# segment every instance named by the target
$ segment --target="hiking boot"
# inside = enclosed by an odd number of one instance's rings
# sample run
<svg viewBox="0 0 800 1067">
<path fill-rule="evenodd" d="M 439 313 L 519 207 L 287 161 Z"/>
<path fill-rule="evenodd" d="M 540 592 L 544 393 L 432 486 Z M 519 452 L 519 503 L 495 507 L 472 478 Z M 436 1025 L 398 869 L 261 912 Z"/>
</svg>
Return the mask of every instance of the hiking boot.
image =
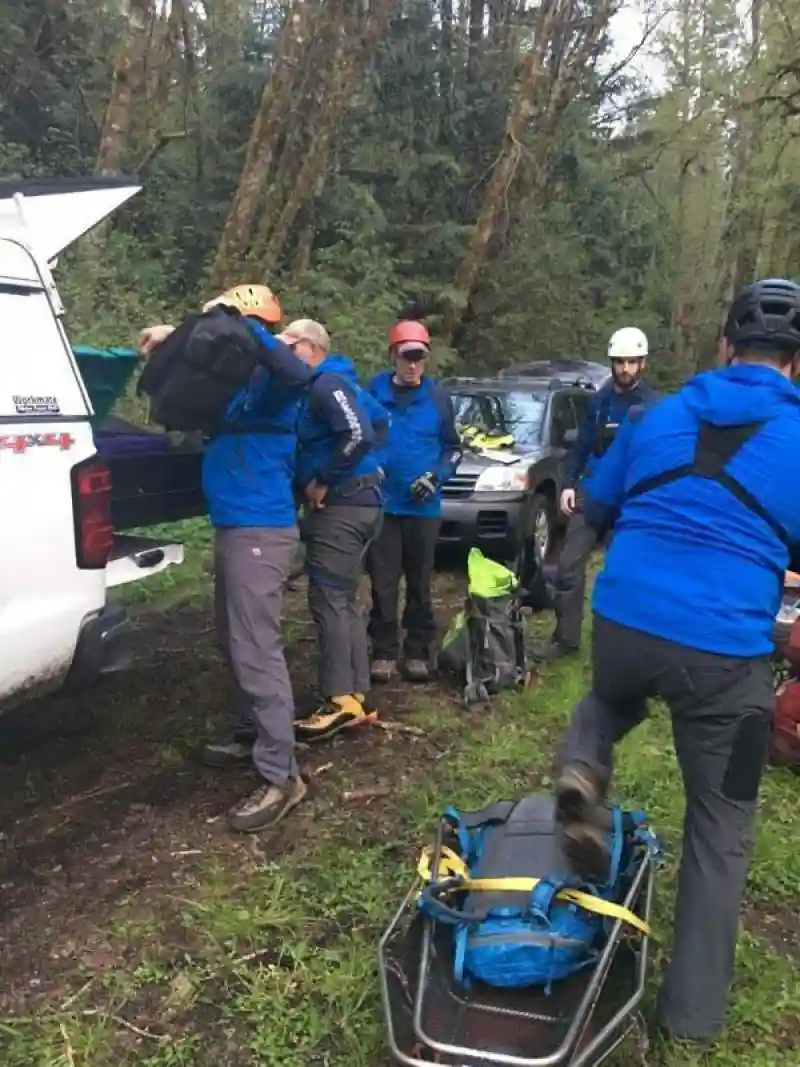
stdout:
<svg viewBox="0 0 800 1067">
<path fill-rule="evenodd" d="M 407 679 L 413 682 L 426 682 L 430 680 L 431 674 L 429 665 L 427 661 L 418 659 L 407 659 L 404 665 L 404 672 Z"/>
<path fill-rule="evenodd" d="M 395 661 L 386 659 L 377 659 L 372 662 L 371 667 L 371 680 L 377 684 L 386 684 L 390 682 L 395 672 L 396 668 Z"/>
<path fill-rule="evenodd" d="M 228 742 L 204 745 L 201 756 L 202 762 L 207 766 L 219 769 L 247 764 L 251 762 L 253 743 L 236 740 Z"/>
<path fill-rule="evenodd" d="M 298 740 L 308 743 L 313 743 L 327 739 L 342 731 L 373 723 L 377 720 L 378 714 L 374 704 L 367 706 L 366 696 L 362 704 L 353 694 L 332 698 L 321 706 L 316 713 L 309 718 L 295 723 L 295 735 Z"/>
<path fill-rule="evenodd" d="M 554 637 L 546 645 L 535 648 L 533 658 L 540 662 L 553 662 L 566 657 L 578 654 L 580 650 L 578 647 L 567 645 Z"/>
<path fill-rule="evenodd" d="M 690 1037 L 674 1033 L 661 1023 L 657 1023 L 655 1029 L 655 1036 L 661 1045 L 677 1051 L 684 1051 L 688 1055 L 704 1053 L 714 1048 L 717 1040 L 713 1037 Z"/>
<path fill-rule="evenodd" d="M 229 811 L 229 821 L 232 829 L 241 832 L 252 832 L 268 828 L 275 825 L 304 799 L 309 789 L 300 776 L 289 780 L 284 788 L 265 783 Z"/>
<path fill-rule="evenodd" d="M 607 872 L 610 856 L 606 829 L 601 808 L 602 792 L 596 777 L 588 765 L 576 762 L 566 765 L 555 784 L 556 806 L 556 820 L 562 826 L 565 852 L 578 873 L 588 880 L 601 877 Z"/>
</svg>

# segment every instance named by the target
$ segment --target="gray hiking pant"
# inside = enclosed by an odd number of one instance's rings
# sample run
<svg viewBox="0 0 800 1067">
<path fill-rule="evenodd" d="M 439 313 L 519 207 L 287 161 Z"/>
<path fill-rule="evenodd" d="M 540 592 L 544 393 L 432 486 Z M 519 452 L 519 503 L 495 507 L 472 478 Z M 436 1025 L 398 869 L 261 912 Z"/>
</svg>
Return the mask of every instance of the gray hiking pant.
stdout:
<svg viewBox="0 0 800 1067">
<path fill-rule="evenodd" d="M 593 632 L 593 689 L 576 707 L 564 743 L 563 760 L 587 762 L 606 784 L 612 773 L 614 745 L 647 716 L 647 698 L 660 697 L 671 711 L 674 742 L 686 796 L 682 855 L 675 908 L 673 953 L 659 996 L 659 1022 L 674 1035 L 702 1039 L 714 1036 L 723 1027 L 729 987 L 732 980 L 740 910 L 749 860 L 758 791 L 768 752 L 774 696 L 772 673 L 769 659 L 735 659 L 699 651 L 626 628 L 595 614 Z"/>
<path fill-rule="evenodd" d="M 283 595 L 298 542 L 297 527 L 272 529 L 256 528 L 217 528 L 215 543 L 215 604 L 218 638 L 243 694 L 243 702 L 236 722 L 235 737 L 246 742 L 254 739 L 253 760 L 257 771 L 266 782 L 281 787 L 298 774 L 295 756 L 293 693 L 284 655 L 281 622 Z"/>
<path fill-rule="evenodd" d="M 309 579 L 308 596 L 309 608 L 317 628 L 319 651 L 319 688 L 323 698 L 367 692 L 371 683 L 365 619 L 357 603 L 357 592 L 369 546 L 380 529 L 382 509 L 378 507 L 333 504 L 311 512 L 303 523 L 302 535 L 306 548 L 306 567 Z"/>
<path fill-rule="evenodd" d="M 579 497 L 577 508 L 569 518 L 564 543 L 560 553 L 555 577 L 553 603 L 556 619 L 553 639 L 568 648 L 577 649 L 580 645 L 585 599 L 587 565 L 592 552 L 598 542 L 597 532 L 587 525 Z"/>
</svg>

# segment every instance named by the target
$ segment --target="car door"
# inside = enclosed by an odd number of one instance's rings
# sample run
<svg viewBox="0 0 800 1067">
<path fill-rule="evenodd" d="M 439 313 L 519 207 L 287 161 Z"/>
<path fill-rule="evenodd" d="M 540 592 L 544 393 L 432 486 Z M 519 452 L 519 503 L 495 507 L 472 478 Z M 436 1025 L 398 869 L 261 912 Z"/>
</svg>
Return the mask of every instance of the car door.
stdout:
<svg viewBox="0 0 800 1067">
<path fill-rule="evenodd" d="M 553 397 L 550 430 L 550 448 L 554 463 L 554 474 L 557 490 L 559 497 L 564 483 L 564 476 L 567 456 L 572 446 L 572 439 L 567 439 L 567 435 L 571 430 L 577 432 L 579 425 L 578 414 L 572 397 L 567 391 L 558 393 Z"/>
</svg>

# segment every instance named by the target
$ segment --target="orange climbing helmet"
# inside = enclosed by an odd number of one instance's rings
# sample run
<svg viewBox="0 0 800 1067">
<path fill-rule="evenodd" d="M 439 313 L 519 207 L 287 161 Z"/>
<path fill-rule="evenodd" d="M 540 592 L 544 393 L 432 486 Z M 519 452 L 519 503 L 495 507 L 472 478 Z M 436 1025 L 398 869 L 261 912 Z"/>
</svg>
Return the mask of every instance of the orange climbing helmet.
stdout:
<svg viewBox="0 0 800 1067">
<path fill-rule="evenodd" d="M 428 350 L 430 346 L 430 336 L 427 327 L 421 322 L 417 320 L 401 320 L 393 325 L 390 330 L 388 336 L 389 347 L 401 354 L 422 349 Z"/>
<path fill-rule="evenodd" d="M 277 325 L 282 317 L 282 311 L 278 300 L 270 288 L 265 285 L 250 285 L 244 284 L 230 288 L 213 301 L 207 307 L 213 304 L 225 304 L 239 310 L 241 314 L 254 317 L 270 325 Z"/>
</svg>

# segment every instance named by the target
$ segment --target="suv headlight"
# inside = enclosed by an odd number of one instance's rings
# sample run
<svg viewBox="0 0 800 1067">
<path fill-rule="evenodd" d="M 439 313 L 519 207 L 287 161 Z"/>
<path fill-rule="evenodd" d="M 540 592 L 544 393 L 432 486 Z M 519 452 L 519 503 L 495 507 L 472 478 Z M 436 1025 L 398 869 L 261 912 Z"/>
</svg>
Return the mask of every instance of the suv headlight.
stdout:
<svg viewBox="0 0 800 1067">
<path fill-rule="evenodd" d="M 475 486 L 475 492 L 487 491 L 504 492 L 525 492 L 528 488 L 528 473 L 527 468 L 518 468 L 498 466 L 486 468 L 479 476 Z"/>
</svg>

